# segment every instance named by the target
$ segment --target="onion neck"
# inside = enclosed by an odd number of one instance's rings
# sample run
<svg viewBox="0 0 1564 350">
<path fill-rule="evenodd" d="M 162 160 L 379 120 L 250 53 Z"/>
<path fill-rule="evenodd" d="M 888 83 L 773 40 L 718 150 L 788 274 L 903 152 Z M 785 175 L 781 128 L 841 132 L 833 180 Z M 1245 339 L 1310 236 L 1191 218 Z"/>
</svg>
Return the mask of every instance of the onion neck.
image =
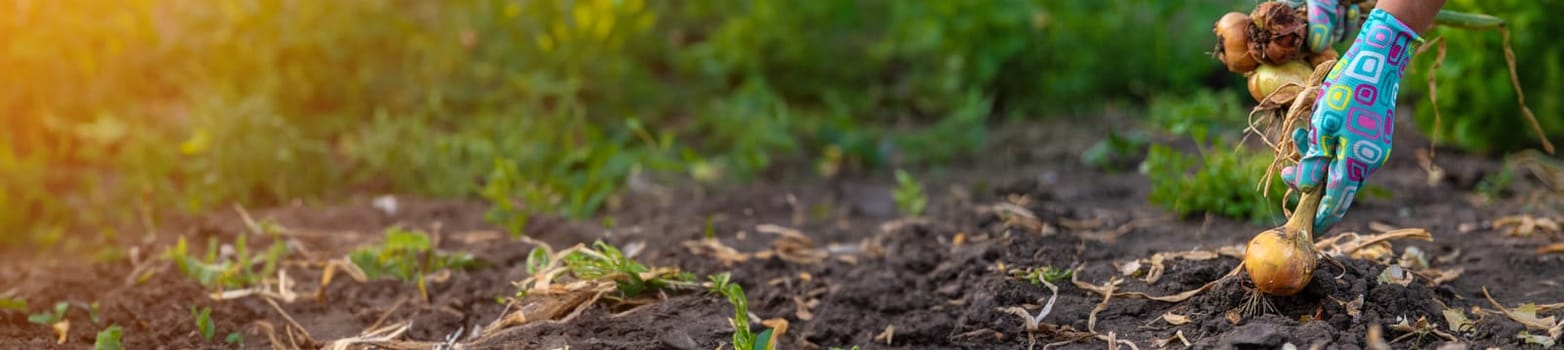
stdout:
<svg viewBox="0 0 1564 350">
<path fill-rule="evenodd" d="M 1289 235 L 1302 235 L 1297 239 L 1312 245 L 1313 241 L 1312 234 L 1316 214 L 1324 193 L 1323 189 L 1317 189 L 1312 192 L 1305 192 L 1302 197 L 1298 205 L 1294 210 L 1291 217 L 1286 223 L 1284 232 Z"/>
</svg>

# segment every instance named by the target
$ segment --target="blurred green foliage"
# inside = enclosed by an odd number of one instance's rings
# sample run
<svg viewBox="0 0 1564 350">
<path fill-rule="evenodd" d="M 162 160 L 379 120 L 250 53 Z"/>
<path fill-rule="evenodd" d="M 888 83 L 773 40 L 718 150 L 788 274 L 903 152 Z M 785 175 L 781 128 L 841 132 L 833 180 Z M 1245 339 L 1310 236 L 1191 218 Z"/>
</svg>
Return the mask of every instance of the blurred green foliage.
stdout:
<svg viewBox="0 0 1564 350">
<path fill-rule="evenodd" d="M 1260 177 L 1271 164 L 1272 156 L 1268 150 L 1243 146 L 1236 141 L 1241 134 L 1247 113 L 1237 91 L 1228 90 L 1219 92 L 1203 91 L 1187 96 L 1167 96 L 1155 98 L 1149 106 L 1150 120 L 1161 129 L 1177 136 L 1192 139 L 1198 154 L 1190 155 L 1167 145 L 1151 144 L 1139 171 L 1150 179 L 1152 186 L 1148 199 L 1182 217 L 1204 213 L 1259 222 L 1280 217 L 1280 199 L 1287 188 L 1277 177 L 1265 184 L 1272 197 L 1267 199 L 1266 188 L 1258 187 Z"/>
<path fill-rule="evenodd" d="M 1524 119 L 1517 104 L 1502 46 L 1503 36 L 1496 30 L 1475 31 L 1457 28 L 1437 27 L 1424 35 L 1428 39 L 1443 37 L 1449 48 L 1446 59 L 1436 74 L 1438 102 L 1442 118 L 1439 134 L 1440 141 L 1479 153 L 1507 152 L 1540 145 L 1530 123 Z M 1511 32 L 1519 79 L 1529 105 L 1550 140 L 1564 141 L 1564 100 L 1558 97 L 1564 95 L 1564 42 L 1555 39 L 1564 31 L 1564 23 L 1551 18 L 1556 14 L 1564 12 L 1564 1 L 1501 0 L 1497 1 L 1453 0 L 1446 3 L 1445 9 L 1493 15 L 1505 20 Z M 1418 126 L 1425 132 L 1433 132 L 1434 112 L 1428 100 L 1427 74 L 1434 61 L 1435 52 L 1432 48 L 1417 59 L 1414 67 L 1403 81 L 1403 104 L 1415 107 Z"/>
<path fill-rule="evenodd" d="M 989 120 L 1086 113 L 1103 104 L 1136 103 L 1163 93 L 1183 94 L 1236 81 L 1206 57 L 1211 19 L 1244 3 L 1056 0 L 937 1 L 631 0 L 341 0 L 93 0 L 10 3 L 0 23 L 0 132 L 0 244 L 57 239 L 64 232 L 108 232 L 138 218 L 197 212 L 232 202 L 263 205 L 368 191 L 408 192 L 442 196 L 480 196 L 505 207 L 491 217 L 521 234 L 528 215 L 542 213 L 581 217 L 591 215 L 625 188 L 633 173 L 662 181 L 741 181 L 770 174 L 779 164 L 812 163 L 824 174 L 954 159 L 981 147 Z"/>
</svg>

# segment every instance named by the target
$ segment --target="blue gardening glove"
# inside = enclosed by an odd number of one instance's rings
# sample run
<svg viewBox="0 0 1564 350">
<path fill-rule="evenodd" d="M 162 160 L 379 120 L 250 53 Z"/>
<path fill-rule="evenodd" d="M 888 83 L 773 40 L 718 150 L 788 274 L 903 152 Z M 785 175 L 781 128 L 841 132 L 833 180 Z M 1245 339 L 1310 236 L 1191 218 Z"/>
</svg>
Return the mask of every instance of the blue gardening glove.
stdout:
<svg viewBox="0 0 1564 350">
<path fill-rule="evenodd" d="M 1390 151 L 1395 102 L 1402 76 L 1411 59 L 1411 45 L 1420 40 L 1417 34 L 1387 12 L 1376 9 L 1370 15 L 1352 46 L 1330 71 L 1322 85 L 1308 128 L 1295 130 L 1293 137 L 1302 157 L 1298 165 L 1285 168 L 1282 173 L 1283 180 L 1300 191 L 1313 192 L 1323 183 L 1325 192 L 1315 219 L 1315 229 L 1322 231 L 1341 220 L 1364 182 L 1388 157 Z"/>
<path fill-rule="evenodd" d="M 1358 9 L 1358 6 L 1337 6 L 1336 0 L 1308 0 L 1304 5 L 1308 6 L 1309 20 L 1309 32 L 1304 42 L 1308 47 L 1309 52 L 1325 52 L 1326 48 L 1331 48 L 1331 42 L 1340 41 L 1346 32 L 1342 30 L 1344 24 L 1350 27 L 1351 23 L 1347 23 L 1349 19 L 1356 19 L 1356 14 L 1347 14 L 1354 13 L 1353 9 Z"/>
</svg>

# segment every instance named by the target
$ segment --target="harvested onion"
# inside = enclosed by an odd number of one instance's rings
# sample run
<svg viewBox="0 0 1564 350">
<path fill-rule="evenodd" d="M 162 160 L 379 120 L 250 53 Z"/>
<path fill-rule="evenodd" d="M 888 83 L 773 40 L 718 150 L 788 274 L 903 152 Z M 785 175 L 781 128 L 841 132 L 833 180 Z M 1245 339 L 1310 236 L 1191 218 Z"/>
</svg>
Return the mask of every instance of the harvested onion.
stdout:
<svg viewBox="0 0 1564 350">
<path fill-rule="evenodd" d="M 1301 89 L 1314 70 L 1300 61 L 1291 61 L 1281 65 L 1263 64 L 1248 77 L 1248 86 L 1251 96 L 1257 101 L 1261 101 L 1288 83 L 1296 84 L 1296 89 Z"/>
<path fill-rule="evenodd" d="M 1326 61 L 1331 60 L 1335 60 L 1339 58 L 1339 53 L 1333 48 L 1328 48 L 1322 52 L 1312 52 L 1308 54 L 1307 59 L 1310 66 L 1317 66 Z"/>
<path fill-rule="evenodd" d="M 1248 15 L 1238 12 L 1230 12 L 1220 18 L 1213 29 L 1219 41 L 1216 51 L 1216 56 L 1231 72 L 1240 73 L 1245 73 L 1255 70 L 1259 63 L 1249 52 L 1249 43 L 1248 38 L 1252 22 Z"/>
<path fill-rule="evenodd" d="M 1313 225 L 1317 209 L 1323 194 L 1322 190 L 1305 193 L 1289 220 L 1284 226 L 1260 232 L 1249 243 L 1245 252 L 1244 263 L 1245 268 L 1259 290 L 1264 293 L 1281 296 L 1292 295 L 1302 290 L 1311 280 L 1317 261 L 1313 238 Z"/>
<path fill-rule="evenodd" d="M 1296 58 L 1304 42 L 1307 28 L 1306 16 L 1299 9 L 1295 9 L 1280 1 L 1270 1 L 1259 4 L 1250 15 L 1255 27 L 1249 38 L 1249 54 L 1261 63 L 1282 64 Z"/>
</svg>

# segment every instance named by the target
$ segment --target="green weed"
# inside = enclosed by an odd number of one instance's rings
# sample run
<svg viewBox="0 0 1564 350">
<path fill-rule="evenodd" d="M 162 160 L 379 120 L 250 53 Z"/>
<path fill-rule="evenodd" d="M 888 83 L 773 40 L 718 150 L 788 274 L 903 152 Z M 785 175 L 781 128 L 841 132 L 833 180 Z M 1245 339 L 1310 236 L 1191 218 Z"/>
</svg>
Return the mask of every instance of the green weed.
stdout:
<svg viewBox="0 0 1564 350">
<path fill-rule="evenodd" d="M 1237 101 L 1239 97 L 1233 92 L 1215 92 L 1203 90 L 1185 97 L 1170 96 L 1153 100 L 1149 110 L 1152 122 L 1165 132 L 1193 139 L 1198 154 L 1192 156 L 1165 145 L 1151 145 L 1138 171 L 1151 180 L 1152 190 L 1147 199 L 1183 217 L 1205 213 L 1259 222 L 1279 217 L 1281 204 L 1280 195 L 1285 192 L 1285 185 L 1275 177 L 1261 189 L 1255 186 L 1270 165 L 1272 157 L 1269 153 L 1234 145 L 1233 139 L 1243 130 L 1247 113 Z M 1275 197 L 1268 198 L 1265 194 L 1267 190 Z"/>
<path fill-rule="evenodd" d="M 642 279 L 641 274 L 649 271 L 647 267 L 625 256 L 618 248 L 601 241 L 596 241 L 591 250 L 579 250 L 564 257 L 563 262 L 572 274 L 582 279 L 599 279 L 614 276 L 616 283 L 622 295 L 626 297 L 633 297 L 656 287 L 657 281 L 647 281 Z"/>
<path fill-rule="evenodd" d="M 93 323 L 97 324 L 102 322 L 100 315 L 100 309 L 101 311 L 100 302 L 95 301 L 87 307 L 89 314 L 89 318 Z"/>
<path fill-rule="evenodd" d="M 272 245 L 259 256 L 251 252 L 248 241 L 248 234 L 239 234 L 233 246 L 234 256 L 226 258 L 219 256 L 220 248 L 216 237 L 209 237 L 205 257 L 198 257 L 191 251 L 185 237 L 181 237 L 173 248 L 166 251 L 164 256 L 174 261 L 179 270 L 188 277 L 204 286 L 220 288 L 244 288 L 254 286 L 275 275 L 279 263 L 288 253 L 287 244 L 274 233 L 271 233 Z"/>
<path fill-rule="evenodd" d="M 28 306 L 28 301 L 24 298 L 0 297 L 0 310 L 23 311 L 27 310 Z"/>
<path fill-rule="evenodd" d="M 893 192 L 893 198 L 898 211 L 904 215 L 913 216 L 919 216 L 923 214 L 926 208 L 928 200 L 927 196 L 924 192 L 922 183 L 905 171 L 898 169 L 895 173 L 895 177 L 897 181 L 897 187 Z"/>
<path fill-rule="evenodd" d="M 732 338 L 732 344 L 736 350 L 751 350 L 755 348 L 757 337 L 751 330 L 749 326 L 750 319 L 747 300 L 742 287 L 731 281 L 731 275 L 726 273 L 709 276 L 711 287 L 710 292 L 726 296 L 734 308 L 735 315 L 729 319 L 731 326 L 735 329 Z"/>
<path fill-rule="evenodd" d="M 97 333 L 93 348 L 95 350 L 120 350 L 124 348 L 121 342 L 123 334 L 123 329 L 118 325 L 112 325 Z"/>
<path fill-rule="evenodd" d="M 215 335 L 215 325 L 211 318 L 211 311 L 210 307 L 202 307 L 198 309 L 192 306 L 191 312 L 192 311 L 197 329 L 204 340 L 211 341 Z"/>
<path fill-rule="evenodd" d="M 1075 271 L 1072 269 L 1063 269 L 1049 266 L 1039 267 L 1022 270 L 1012 270 L 1010 273 L 1012 277 L 1037 285 L 1041 285 L 1045 281 L 1051 283 L 1055 283 L 1071 279 Z"/>
<path fill-rule="evenodd" d="M 57 302 L 51 310 L 40 313 L 29 315 L 28 321 L 32 323 L 44 325 L 51 325 L 64 320 L 70 305 L 68 302 Z"/>
<path fill-rule="evenodd" d="M 528 272 L 533 277 L 519 284 L 518 297 L 523 297 L 531 290 L 531 286 L 544 282 L 541 278 L 547 277 L 549 282 L 568 276 L 585 281 L 612 281 L 618 294 L 608 298 L 618 300 L 637 297 L 656 291 L 673 291 L 698 287 L 695 275 L 669 268 L 650 268 L 625 255 L 619 248 L 598 240 L 590 246 L 579 245 L 557 254 L 549 247 L 542 245 L 534 248 L 528 255 L 525 265 Z"/>
<path fill-rule="evenodd" d="M 1234 218 L 1261 221 L 1279 217 L 1281 201 L 1267 198 L 1255 185 L 1259 177 L 1270 165 L 1270 155 L 1244 148 L 1234 149 L 1222 143 L 1212 143 L 1201 147 L 1200 158 L 1190 156 L 1163 145 L 1152 145 L 1140 171 L 1152 181 L 1152 190 L 1147 199 L 1183 217 L 1202 212 Z M 1273 198 L 1279 198 L 1286 188 L 1278 179 L 1274 179 L 1268 185 Z"/>
<path fill-rule="evenodd" d="M 364 272 L 368 278 L 374 279 L 390 277 L 409 282 L 417 282 L 422 286 L 426 274 L 448 269 L 465 269 L 477 266 L 477 262 L 469 253 L 450 253 L 439 251 L 433 247 L 429 237 L 422 232 L 406 230 L 398 227 L 386 228 L 384 240 L 380 244 L 355 250 L 349 254 L 349 260 Z"/>
</svg>

